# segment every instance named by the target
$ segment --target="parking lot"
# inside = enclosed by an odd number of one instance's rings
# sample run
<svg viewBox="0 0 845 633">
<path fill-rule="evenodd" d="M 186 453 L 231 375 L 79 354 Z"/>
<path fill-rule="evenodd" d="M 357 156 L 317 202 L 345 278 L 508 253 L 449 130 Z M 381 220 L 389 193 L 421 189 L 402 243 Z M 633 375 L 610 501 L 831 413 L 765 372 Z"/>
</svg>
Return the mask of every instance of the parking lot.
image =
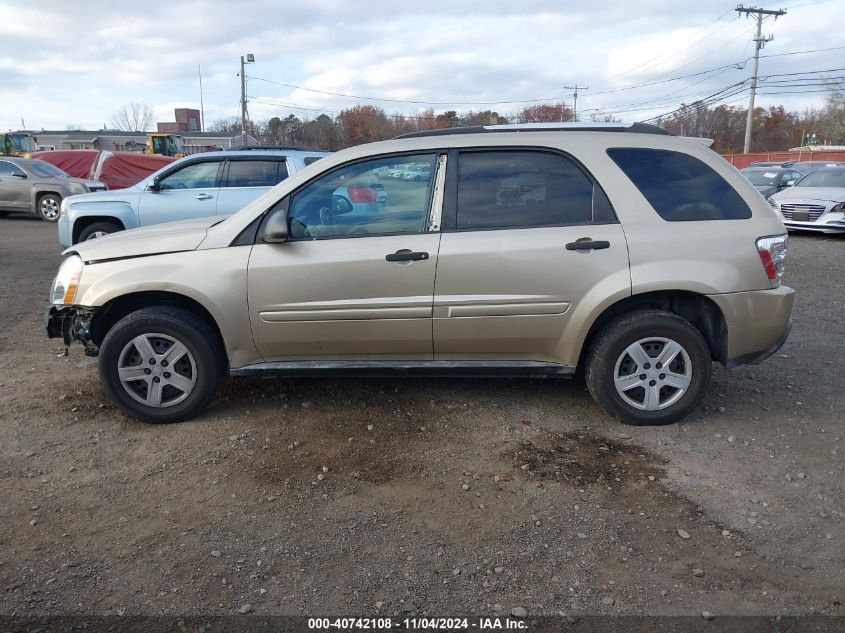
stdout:
<svg viewBox="0 0 845 633">
<path fill-rule="evenodd" d="M 153 427 L 123 417 L 108 403 L 99 386 L 95 364 L 76 345 L 65 358 L 61 344 L 44 336 L 42 320 L 49 286 L 59 260 L 55 226 L 21 216 L 0 219 L 0 417 L 3 421 L 0 451 L 0 612 L 7 614 L 338 614 L 504 614 L 519 606 L 531 614 L 845 614 L 845 477 L 843 470 L 845 423 L 845 293 L 842 286 L 845 239 L 793 234 L 785 282 L 797 289 L 794 331 L 784 348 L 766 363 L 727 371 L 718 366 L 705 404 L 680 424 L 657 428 L 626 427 L 605 416 L 589 397 L 582 380 L 320 379 L 230 381 L 208 412 L 196 421 Z"/>
</svg>

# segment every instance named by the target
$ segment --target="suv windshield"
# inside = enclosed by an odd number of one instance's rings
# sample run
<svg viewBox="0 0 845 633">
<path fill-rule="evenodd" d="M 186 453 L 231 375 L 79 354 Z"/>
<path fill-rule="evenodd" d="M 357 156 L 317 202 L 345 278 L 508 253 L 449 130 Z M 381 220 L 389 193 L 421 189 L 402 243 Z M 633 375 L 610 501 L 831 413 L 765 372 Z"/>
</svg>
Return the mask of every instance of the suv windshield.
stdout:
<svg viewBox="0 0 845 633">
<path fill-rule="evenodd" d="M 816 171 L 803 178 L 796 186 L 801 187 L 826 187 L 845 188 L 845 168 L 828 168 Z"/>
<path fill-rule="evenodd" d="M 59 178 L 67 178 L 70 176 L 66 172 L 51 164 L 44 161 L 36 160 L 28 164 L 29 169 L 35 174 L 42 177 Z"/>
</svg>

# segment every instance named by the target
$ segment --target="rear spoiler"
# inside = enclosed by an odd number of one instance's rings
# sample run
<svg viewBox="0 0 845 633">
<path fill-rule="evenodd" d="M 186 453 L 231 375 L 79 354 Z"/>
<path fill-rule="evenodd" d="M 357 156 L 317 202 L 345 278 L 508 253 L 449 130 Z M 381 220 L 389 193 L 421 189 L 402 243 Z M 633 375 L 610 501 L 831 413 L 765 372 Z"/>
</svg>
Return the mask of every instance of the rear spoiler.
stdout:
<svg viewBox="0 0 845 633">
<path fill-rule="evenodd" d="M 714 139 L 698 137 L 682 137 L 699 142 L 707 147 L 711 147 L 714 143 Z"/>
</svg>

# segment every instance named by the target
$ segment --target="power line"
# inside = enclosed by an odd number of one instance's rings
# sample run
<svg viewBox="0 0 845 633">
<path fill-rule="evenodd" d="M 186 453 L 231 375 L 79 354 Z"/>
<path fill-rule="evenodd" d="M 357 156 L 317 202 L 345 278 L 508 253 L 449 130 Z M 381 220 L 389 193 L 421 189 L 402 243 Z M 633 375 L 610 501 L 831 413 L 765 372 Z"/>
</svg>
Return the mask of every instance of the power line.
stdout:
<svg viewBox="0 0 845 633">
<path fill-rule="evenodd" d="M 639 75 L 652 67 L 651 62 L 665 58 L 673 57 L 690 48 L 704 39 L 714 34 L 732 21 L 729 21 L 708 35 L 703 36 L 681 49 L 669 52 L 663 52 L 656 56 L 640 64 L 629 69 L 622 74 L 614 76 L 602 81 L 594 82 L 594 85 L 604 85 L 622 77 L 629 77 Z M 727 11 L 708 25 L 698 31 L 695 35 L 703 33 L 722 20 L 722 19 L 731 14 L 731 11 Z"/>
<path fill-rule="evenodd" d="M 838 46 L 836 47 L 832 47 L 819 49 L 815 49 L 800 51 L 794 51 L 790 52 L 767 55 L 761 55 L 760 58 L 768 58 L 794 55 L 814 53 L 819 52 L 826 52 L 836 50 L 840 50 L 845 49 L 845 46 Z"/>
<path fill-rule="evenodd" d="M 686 109 L 693 107 L 699 109 L 721 100 L 725 99 L 743 92 L 748 89 L 744 86 L 749 80 L 743 80 L 743 81 L 724 88 L 704 98 L 689 105 L 683 105 L 669 112 L 658 115 L 645 119 L 644 122 L 659 120 Z"/>
<path fill-rule="evenodd" d="M 552 97 L 496 101 L 434 101 L 387 99 L 320 90 L 264 78 L 251 76 L 249 79 L 311 92 L 360 100 L 383 101 L 394 103 L 405 103 L 419 105 L 501 105 L 557 101 L 559 97 Z M 607 94 L 653 86 L 693 77 L 724 71 L 733 68 L 740 70 L 754 57 L 748 57 L 732 63 L 697 72 L 652 82 L 597 92 L 592 92 L 593 95 Z M 845 45 L 827 48 L 792 51 L 769 55 L 761 55 L 760 58 L 767 58 L 807 54 L 845 49 Z M 301 109 L 330 112 L 339 112 L 336 110 L 301 104 L 291 104 L 286 106 L 292 109 Z M 612 106 L 604 108 L 599 108 L 588 110 L 593 111 L 613 109 L 620 106 Z M 808 71 L 804 74 L 829 71 Z M 829 69 L 832 72 L 840 69 Z M 275 103 L 265 105 L 280 105 Z M 772 74 L 767 76 L 780 76 Z"/>
<path fill-rule="evenodd" d="M 559 97 L 550 97 L 516 100 L 494 101 L 435 101 L 405 100 L 393 98 L 377 97 L 370 97 L 315 89 L 297 85 L 271 80 L 264 78 L 251 76 L 250 79 L 283 86 L 315 93 L 337 96 L 362 100 L 412 104 L 421 105 L 488 105 L 511 104 L 540 102 L 557 100 Z"/>
</svg>

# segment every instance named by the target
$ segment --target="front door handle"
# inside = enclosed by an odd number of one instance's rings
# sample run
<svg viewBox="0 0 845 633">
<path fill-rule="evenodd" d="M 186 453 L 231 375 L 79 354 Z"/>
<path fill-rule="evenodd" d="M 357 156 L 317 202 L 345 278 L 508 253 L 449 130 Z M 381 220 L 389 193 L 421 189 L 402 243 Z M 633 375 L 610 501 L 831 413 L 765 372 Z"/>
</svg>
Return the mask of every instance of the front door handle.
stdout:
<svg viewBox="0 0 845 633">
<path fill-rule="evenodd" d="M 574 242 L 566 243 L 566 250 L 598 250 L 610 248 L 610 241 L 595 241 L 588 238 L 582 238 Z"/>
<path fill-rule="evenodd" d="M 401 250 L 394 253 L 388 254 L 385 256 L 385 260 L 389 262 L 405 262 L 425 260 L 429 258 L 429 252 L 416 252 L 408 250 Z"/>
<path fill-rule="evenodd" d="M 195 196 L 195 199 L 200 200 L 206 200 L 211 199 L 214 197 L 212 195 L 205 193 L 200 193 Z"/>
</svg>

